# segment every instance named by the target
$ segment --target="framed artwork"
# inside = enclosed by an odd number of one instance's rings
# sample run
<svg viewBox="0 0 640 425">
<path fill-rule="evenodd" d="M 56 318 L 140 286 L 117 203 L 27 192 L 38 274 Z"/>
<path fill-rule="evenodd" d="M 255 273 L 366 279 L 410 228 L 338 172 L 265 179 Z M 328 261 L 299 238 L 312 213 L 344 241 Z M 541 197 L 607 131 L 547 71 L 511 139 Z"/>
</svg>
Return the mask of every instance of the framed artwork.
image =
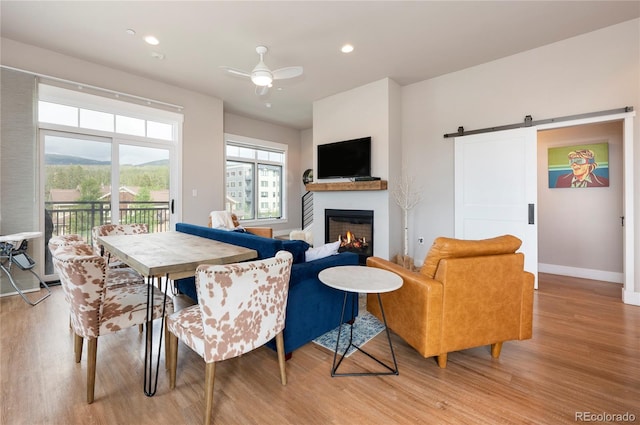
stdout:
<svg viewBox="0 0 640 425">
<path fill-rule="evenodd" d="M 609 187 L 609 171 L 608 142 L 594 144 L 566 146 L 550 148 L 548 150 L 548 170 L 549 188 L 578 188 Z"/>
</svg>

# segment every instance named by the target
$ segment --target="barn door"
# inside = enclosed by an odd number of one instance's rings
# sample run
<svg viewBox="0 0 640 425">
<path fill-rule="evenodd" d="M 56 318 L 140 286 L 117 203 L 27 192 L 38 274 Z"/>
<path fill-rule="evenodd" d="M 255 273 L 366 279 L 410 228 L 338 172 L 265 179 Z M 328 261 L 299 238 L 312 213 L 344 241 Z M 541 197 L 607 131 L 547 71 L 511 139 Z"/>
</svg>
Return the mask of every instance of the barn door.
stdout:
<svg viewBox="0 0 640 425">
<path fill-rule="evenodd" d="M 525 254 L 525 269 L 535 275 L 537 289 L 538 249 L 537 225 L 537 132 L 535 126 L 518 129 L 464 136 L 455 137 L 455 237 L 463 239 L 483 239 L 510 233 L 523 241 L 520 251 Z"/>
</svg>

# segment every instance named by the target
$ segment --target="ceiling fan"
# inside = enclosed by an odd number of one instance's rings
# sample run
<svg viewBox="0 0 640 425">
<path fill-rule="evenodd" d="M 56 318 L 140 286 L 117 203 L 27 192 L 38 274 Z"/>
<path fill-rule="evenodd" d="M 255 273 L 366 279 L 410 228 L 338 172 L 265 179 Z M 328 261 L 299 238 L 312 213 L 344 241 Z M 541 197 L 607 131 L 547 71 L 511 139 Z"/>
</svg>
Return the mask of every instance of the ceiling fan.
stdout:
<svg viewBox="0 0 640 425">
<path fill-rule="evenodd" d="M 266 94 L 271 86 L 274 80 L 287 79 L 296 77 L 302 75 L 303 71 L 303 66 L 291 66 L 278 69 L 271 71 L 264 62 L 264 56 L 268 50 L 266 46 L 256 46 L 256 51 L 260 58 L 258 63 L 251 72 L 249 72 L 226 66 L 220 66 L 228 73 L 250 78 L 252 82 L 256 85 L 255 91 L 257 95 L 261 96 Z"/>
</svg>

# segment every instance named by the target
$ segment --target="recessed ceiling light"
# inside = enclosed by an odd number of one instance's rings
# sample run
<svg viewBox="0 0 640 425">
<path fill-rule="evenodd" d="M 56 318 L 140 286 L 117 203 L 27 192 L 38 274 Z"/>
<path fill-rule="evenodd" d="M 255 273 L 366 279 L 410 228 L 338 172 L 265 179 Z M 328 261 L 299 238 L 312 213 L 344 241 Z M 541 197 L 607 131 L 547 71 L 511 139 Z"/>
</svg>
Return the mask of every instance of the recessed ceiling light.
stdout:
<svg viewBox="0 0 640 425">
<path fill-rule="evenodd" d="M 270 108 L 272 107 L 272 104 L 268 102 L 266 104 L 265 102 L 265 107 Z"/>
<path fill-rule="evenodd" d="M 126 32 L 127 34 L 132 36 L 136 34 L 136 31 L 132 29 L 127 29 Z"/>
<path fill-rule="evenodd" d="M 341 52 L 345 53 L 349 53 L 353 51 L 354 50 L 354 46 L 350 44 L 346 44 L 341 47 Z"/>
<path fill-rule="evenodd" d="M 161 60 L 162 60 L 166 57 L 165 56 L 163 53 L 157 52 L 153 51 L 155 52 L 151 52 L 151 56 L 156 59 Z"/>
<path fill-rule="evenodd" d="M 144 38 L 145 42 L 146 42 L 151 45 L 157 45 L 159 44 L 159 40 L 155 37 L 150 35 Z"/>
</svg>

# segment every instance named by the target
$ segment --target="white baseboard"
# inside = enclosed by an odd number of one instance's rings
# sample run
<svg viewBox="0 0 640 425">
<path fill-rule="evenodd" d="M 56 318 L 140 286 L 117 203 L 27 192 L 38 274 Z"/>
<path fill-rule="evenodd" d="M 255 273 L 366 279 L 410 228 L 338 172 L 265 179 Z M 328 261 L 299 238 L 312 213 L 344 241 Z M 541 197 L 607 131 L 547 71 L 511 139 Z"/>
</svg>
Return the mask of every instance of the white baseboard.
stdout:
<svg viewBox="0 0 640 425">
<path fill-rule="evenodd" d="M 622 284 L 624 281 L 624 274 L 622 273 L 612 272 L 599 270 L 579 268 L 558 265 L 539 263 L 538 268 L 539 272 L 589 279 L 590 279 Z"/>
<path fill-rule="evenodd" d="M 20 294 L 16 291 L 12 291 L 14 292 L 8 292 L 0 294 L 0 298 L 19 295 Z M 38 288 L 28 289 L 23 289 L 22 291 L 24 294 L 36 292 L 40 291 L 41 289 L 39 286 Z"/>
<path fill-rule="evenodd" d="M 622 297 L 623 302 L 626 304 L 634 305 L 636 306 L 640 306 L 640 292 L 636 292 L 629 290 L 623 290 Z"/>
</svg>

